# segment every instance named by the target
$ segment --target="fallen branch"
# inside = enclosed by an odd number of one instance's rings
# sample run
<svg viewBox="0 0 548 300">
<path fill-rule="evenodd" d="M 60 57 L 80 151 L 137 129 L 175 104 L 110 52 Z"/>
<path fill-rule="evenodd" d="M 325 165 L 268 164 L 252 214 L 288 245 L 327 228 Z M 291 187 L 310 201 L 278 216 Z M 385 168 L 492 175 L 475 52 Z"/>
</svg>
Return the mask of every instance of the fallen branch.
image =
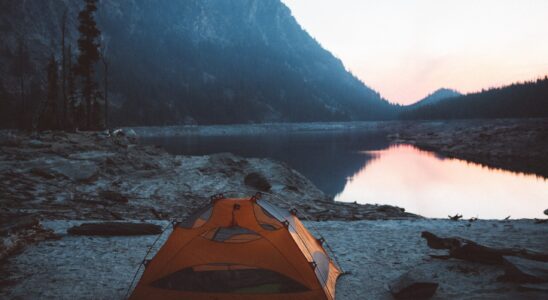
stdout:
<svg viewBox="0 0 548 300">
<path fill-rule="evenodd" d="M 146 223 L 111 222 L 104 222 L 102 223 L 86 223 L 72 227 L 67 230 L 68 233 L 74 235 L 87 235 L 110 236 L 146 235 L 154 235 L 162 233 L 162 228 L 158 225 Z"/>
<path fill-rule="evenodd" d="M 429 247 L 435 249 L 445 249 L 449 250 L 449 257 L 454 258 L 483 263 L 492 264 L 503 264 L 503 256 L 514 256 L 534 260 L 548 262 L 548 254 L 534 252 L 526 249 L 502 248 L 494 248 L 481 245 L 469 240 L 458 237 L 446 238 L 439 237 L 434 234 L 427 231 L 423 231 L 421 237 L 425 238 Z"/>
</svg>

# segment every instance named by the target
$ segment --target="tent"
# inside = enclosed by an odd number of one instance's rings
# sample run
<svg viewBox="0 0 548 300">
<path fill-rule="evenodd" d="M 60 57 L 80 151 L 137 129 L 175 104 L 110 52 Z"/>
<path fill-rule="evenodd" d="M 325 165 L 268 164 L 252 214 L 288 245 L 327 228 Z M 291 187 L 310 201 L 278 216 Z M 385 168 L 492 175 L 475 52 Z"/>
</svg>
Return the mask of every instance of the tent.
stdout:
<svg viewBox="0 0 548 300">
<path fill-rule="evenodd" d="M 211 204 L 197 211 L 185 221 L 174 224 L 174 229 L 165 243 L 151 260 L 147 262 L 144 272 L 129 299 L 320 299 L 334 299 L 336 281 L 341 272 L 337 265 L 331 260 L 322 245 L 324 240 L 315 238 L 298 219 L 294 210 L 290 212 L 280 210 L 267 201 L 256 196 L 244 198 L 226 198 L 221 195 L 213 198 Z"/>
</svg>

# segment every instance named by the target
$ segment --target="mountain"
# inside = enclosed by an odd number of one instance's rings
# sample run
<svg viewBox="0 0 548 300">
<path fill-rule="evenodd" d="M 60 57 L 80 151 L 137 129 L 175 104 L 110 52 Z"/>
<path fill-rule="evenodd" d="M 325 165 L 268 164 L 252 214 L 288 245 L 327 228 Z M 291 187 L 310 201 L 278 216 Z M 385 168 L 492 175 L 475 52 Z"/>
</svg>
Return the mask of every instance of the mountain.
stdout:
<svg viewBox="0 0 548 300">
<path fill-rule="evenodd" d="M 109 61 L 109 98 L 111 102 L 111 123 L 118 125 L 162 125 L 187 123 L 210 124 L 276 122 L 367 120 L 392 118 L 395 114 L 395 107 L 346 70 L 342 62 L 326 50 L 299 25 L 288 8 L 278 0 L 194 0 L 174 1 L 122 0 L 101 0 L 96 14 L 99 28 L 102 32 L 102 43 Z M 83 1 L 63 0 L 28 0 L 22 1 L 0 0 L 0 93 L 4 94 L 3 106 L 17 105 L 19 85 L 12 69 L 19 40 L 23 40 L 29 49 L 30 57 L 35 72 L 27 80 L 27 91 L 36 111 L 39 96 L 45 85 L 45 64 L 52 53 L 60 59 L 60 21 L 65 10 L 68 14 L 68 42 L 75 50 L 77 35 L 77 15 L 83 5 Z M 100 83 L 103 75 L 99 67 L 98 75 Z"/>
<path fill-rule="evenodd" d="M 455 90 L 445 88 L 441 88 L 430 94 L 424 98 L 408 106 L 414 108 L 422 106 L 427 105 L 433 104 L 445 99 L 457 97 L 462 95 L 462 94 Z"/>
<path fill-rule="evenodd" d="M 525 118 L 548 117 L 548 75 L 542 79 L 521 83 L 516 83 L 505 87 L 495 88 L 439 101 L 430 105 L 424 105 L 402 111 L 400 114 L 400 119 L 460 119 L 483 118 Z"/>
</svg>

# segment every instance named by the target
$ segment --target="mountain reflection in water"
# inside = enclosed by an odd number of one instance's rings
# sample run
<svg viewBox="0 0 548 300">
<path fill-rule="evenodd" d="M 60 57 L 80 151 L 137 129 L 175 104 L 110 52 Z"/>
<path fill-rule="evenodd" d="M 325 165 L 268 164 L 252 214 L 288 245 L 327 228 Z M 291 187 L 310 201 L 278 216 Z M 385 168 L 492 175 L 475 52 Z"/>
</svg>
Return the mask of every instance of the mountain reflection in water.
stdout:
<svg viewBox="0 0 548 300">
<path fill-rule="evenodd" d="M 500 219 L 509 216 L 513 218 L 542 218 L 544 209 L 548 208 L 548 181 L 535 176 L 488 168 L 461 160 L 444 158 L 433 153 L 422 151 L 410 145 L 390 146 L 385 133 L 368 131 L 321 131 L 262 134 L 202 136 L 155 137 L 142 139 L 144 143 L 160 145 L 172 154 L 203 155 L 224 152 L 229 152 L 246 157 L 272 158 L 286 163 L 307 177 L 319 188 L 339 201 L 396 205 L 404 208 L 408 211 L 428 217 L 446 218 L 450 214 L 463 214 L 465 218 L 476 217 L 488 219 Z"/>
<path fill-rule="evenodd" d="M 510 216 L 514 218 L 542 218 L 544 209 L 548 208 L 548 181 L 533 175 L 525 175 L 497 169 L 492 169 L 461 160 L 443 158 L 408 145 L 397 145 L 378 151 L 367 151 L 366 154 L 374 155 L 376 159 L 372 160 L 357 173 L 347 178 L 345 188 L 334 198 L 338 201 L 387 204 L 403 207 L 408 211 L 428 217 L 446 217 L 457 213 L 462 214 L 464 218 L 477 217 L 485 219 L 500 219 Z"/>
</svg>

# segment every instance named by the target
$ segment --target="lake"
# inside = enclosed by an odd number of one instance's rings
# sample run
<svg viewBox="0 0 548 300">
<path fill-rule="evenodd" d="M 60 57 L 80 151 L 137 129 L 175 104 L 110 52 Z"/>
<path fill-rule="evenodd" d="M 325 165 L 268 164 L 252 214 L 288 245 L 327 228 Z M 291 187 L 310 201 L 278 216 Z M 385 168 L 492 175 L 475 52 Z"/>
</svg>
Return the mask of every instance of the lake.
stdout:
<svg viewBox="0 0 548 300">
<path fill-rule="evenodd" d="M 420 150 L 410 145 L 390 145 L 385 133 L 368 130 L 329 130 L 263 134 L 197 135 L 166 137 L 149 137 L 141 139 L 144 143 L 159 145 L 172 154 L 203 155 L 224 152 L 230 152 L 245 157 L 266 157 L 285 162 L 308 178 L 319 188 L 337 201 L 386 204 L 402 207 L 409 211 L 426 217 L 445 218 L 449 215 L 461 214 L 466 218 L 476 217 L 484 219 L 523 218 L 544 218 L 543 210 L 548 208 L 548 180 L 534 175 L 526 175 L 498 169 L 492 169 L 467 161 L 445 158 L 434 153 Z"/>
</svg>

